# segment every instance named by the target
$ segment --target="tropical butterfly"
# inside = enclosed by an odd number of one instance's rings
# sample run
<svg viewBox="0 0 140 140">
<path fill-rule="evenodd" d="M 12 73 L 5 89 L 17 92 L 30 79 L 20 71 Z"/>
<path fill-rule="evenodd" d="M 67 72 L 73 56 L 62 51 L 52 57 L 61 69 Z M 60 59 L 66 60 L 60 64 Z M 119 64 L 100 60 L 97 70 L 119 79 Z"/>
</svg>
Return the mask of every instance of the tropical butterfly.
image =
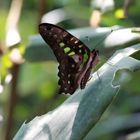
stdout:
<svg viewBox="0 0 140 140">
<path fill-rule="evenodd" d="M 96 64 L 98 60 L 98 51 L 94 49 L 91 52 L 90 50 L 84 43 L 77 38 L 66 31 L 62 28 L 52 24 L 47 23 L 43 23 L 39 25 L 39 31 L 42 37 L 49 46 L 50 46 L 54 53 L 59 63 L 58 69 L 59 69 L 58 75 L 60 79 L 59 80 L 58 84 L 60 85 L 60 89 L 59 93 L 63 93 L 68 94 L 66 93 L 72 94 L 74 93 L 76 89 L 80 86 L 81 89 L 85 88 L 86 84 L 88 80 L 92 69 Z"/>
</svg>

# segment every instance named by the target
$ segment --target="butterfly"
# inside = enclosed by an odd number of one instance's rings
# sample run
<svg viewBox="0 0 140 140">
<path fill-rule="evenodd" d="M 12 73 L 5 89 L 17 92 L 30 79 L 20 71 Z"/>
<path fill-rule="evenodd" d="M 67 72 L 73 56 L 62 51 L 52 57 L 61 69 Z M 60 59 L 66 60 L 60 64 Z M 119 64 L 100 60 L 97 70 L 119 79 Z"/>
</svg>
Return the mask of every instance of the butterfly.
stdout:
<svg viewBox="0 0 140 140">
<path fill-rule="evenodd" d="M 89 78 L 92 68 L 97 64 L 98 60 L 99 53 L 98 50 L 93 49 L 92 51 L 81 41 L 77 38 L 62 28 L 52 24 L 48 23 L 43 23 L 39 25 L 39 32 L 42 37 L 44 40 L 51 48 L 56 57 L 59 64 L 58 68 L 59 70 L 58 74 L 59 78 L 59 82 L 57 83 L 61 86 L 60 87 L 59 93 L 72 94 L 74 93 L 76 89 L 80 86 L 81 89 L 84 89 Z"/>
</svg>

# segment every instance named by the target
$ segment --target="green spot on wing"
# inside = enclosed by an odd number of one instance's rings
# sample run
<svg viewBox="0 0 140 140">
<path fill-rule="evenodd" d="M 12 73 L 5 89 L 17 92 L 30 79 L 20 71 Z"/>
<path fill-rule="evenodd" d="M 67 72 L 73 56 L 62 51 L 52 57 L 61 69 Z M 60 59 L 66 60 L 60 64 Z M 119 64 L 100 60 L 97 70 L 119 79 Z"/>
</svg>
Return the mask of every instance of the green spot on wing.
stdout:
<svg viewBox="0 0 140 140">
<path fill-rule="evenodd" d="M 89 56 L 88 57 L 87 51 L 84 55 L 84 63 L 88 60 Z"/>
<path fill-rule="evenodd" d="M 68 54 L 70 55 L 75 55 L 75 52 L 71 52 L 71 53 Z"/>
<path fill-rule="evenodd" d="M 66 54 L 68 51 L 70 51 L 70 48 L 68 47 L 67 46 L 64 50 Z"/>
<path fill-rule="evenodd" d="M 60 43 L 59 44 L 59 45 L 61 48 L 65 46 L 66 45 L 62 42 Z"/>
</svg>

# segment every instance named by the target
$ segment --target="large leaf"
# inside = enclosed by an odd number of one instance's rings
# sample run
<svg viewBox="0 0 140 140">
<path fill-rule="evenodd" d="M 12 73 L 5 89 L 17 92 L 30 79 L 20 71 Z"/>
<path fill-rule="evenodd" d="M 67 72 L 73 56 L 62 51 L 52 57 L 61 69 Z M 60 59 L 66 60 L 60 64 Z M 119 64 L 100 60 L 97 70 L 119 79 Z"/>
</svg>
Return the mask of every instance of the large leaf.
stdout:
<svg viewBox="0 0 140 140">
<path fill-rule="evenodd" d="M 78 90 L 71 96 L 60 106 L 54 110 L 44 115 L 37 117 L 30 122 L 26 124 L 24 123 L 15 136 L 14 140 L 51 140 L 63 140 L 61 139 L 70 140 L 80 140 L 84 139 L 93 126 L 98 122 L 101 117 L 103 113 L 110 104 L 117 94 L 117 93 L 121 85 L 113 85 L 112 82 L 114 78 L 117 71 L 123 69 L 128 69 L 132 71 L 139 70 L 140 68 L 140 61 L 129 56 L 134 53 L 138 53 L 140 49 L 140 44 L 138 44 L 127 48 L 123 49 L 116 52 L 99 70 L 92 75 L 92 77 L 84 90 Z"/>
</svg>

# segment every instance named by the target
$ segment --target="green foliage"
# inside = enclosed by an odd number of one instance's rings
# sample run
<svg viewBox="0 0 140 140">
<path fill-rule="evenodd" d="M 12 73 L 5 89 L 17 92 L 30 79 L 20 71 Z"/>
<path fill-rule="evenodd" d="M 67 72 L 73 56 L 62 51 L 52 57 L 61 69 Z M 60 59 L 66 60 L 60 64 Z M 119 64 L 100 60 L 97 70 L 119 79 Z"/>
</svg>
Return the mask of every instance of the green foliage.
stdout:
<svg viewBox="0 0 140 140">
<path fill-rule="evenodd" d="M 1 104 L 0 109 L 5 119 L 8 116 L 6 108 L 9 104 L 9 99 L 11 91 L 11 82 L 6 82 L 14 65 L 13 61 L 11 61 L 10 56 L 14 49 L 18 49 L 25 62 L 19 63 L 18 81 L 16 87 L 17 91 L 17 100 L 12 102 L 16 103 L 13 114 L 13 121 L 12 136 L 15 135 L 14 139 L 22 139 L 29 134 L 31 137 L 27 139 L 47 139 L 47 137 L 54 139 L 60 139 L 64 138 L 74 140 L 82 139 L 89 140 L 107 140 L 118 139 L 123 136 L 125 136 L 129 133 L 139 129 L 140 125 L 139 119 L 140 117 L 139 113 L 140 107 L 139 101 L 140 99 L 140 89 L 139 85 L 140 81 L 139 74 L 140 64 L 140 48 L 139 41 L 140 36 L 139 32 L 132 32 L 140 24 L 139 15 L 139 11 L 140 1 L 136 1 L 130 5 L 128 18 L 122 19 L 116 16 L 117 10 L 123 10 L 123 1 L 115 1 L 115 8 L 111 11 L 102 14 L 100 24 L 101 27 L 95 28 L 87 27 L 89 24 L 89 20 L 93 9 L 90 4 L 90 1 L 60 0 L 50 0 L 46 1 L 46 12 L 61 7 L 67 15 L 66 14 L 67 19 L 63 18 L 59 24 L 85 43 L 91 50 L 95 48 L 99 50 L 100 61 L 96 68 L 88 84 L 84 90 L 78 90 L 71 97 L 57 94 L 58 88 L 57 80 L 58 65 L 54 55 L 50 48 L 42 39 L 38 34 L 38 1 L 30 1 L 25 1 L 24 4 L 18 27 L 22 39 L 21 44 L 18 44 L 10 48 L 6 49 L 3 46 L 5 39 L 5 29 L 7 17 L 9 11 L 10 1 L 0 2 L 0 52 L 0 91 L 3 86 L 3 94 L 1 94 L 0 103 Z M 4 49 L 3 53 L 1 55 L 1 45 Z M 0 137 L 4 138 L 4 133 L 1 133 Z M 6 126 L 6 119 L 2 126 Z M 5 129 L 1 127 L 2 131 L 5 132 Z M 29 123 L 25 124 L 26 119 Z M 57 17 L 51 16 L 52 19 Z M 112 33 L 109 32 L 113 29 Z M 19 127 L 23 124 L 21 128 Z"/>
</svg>

